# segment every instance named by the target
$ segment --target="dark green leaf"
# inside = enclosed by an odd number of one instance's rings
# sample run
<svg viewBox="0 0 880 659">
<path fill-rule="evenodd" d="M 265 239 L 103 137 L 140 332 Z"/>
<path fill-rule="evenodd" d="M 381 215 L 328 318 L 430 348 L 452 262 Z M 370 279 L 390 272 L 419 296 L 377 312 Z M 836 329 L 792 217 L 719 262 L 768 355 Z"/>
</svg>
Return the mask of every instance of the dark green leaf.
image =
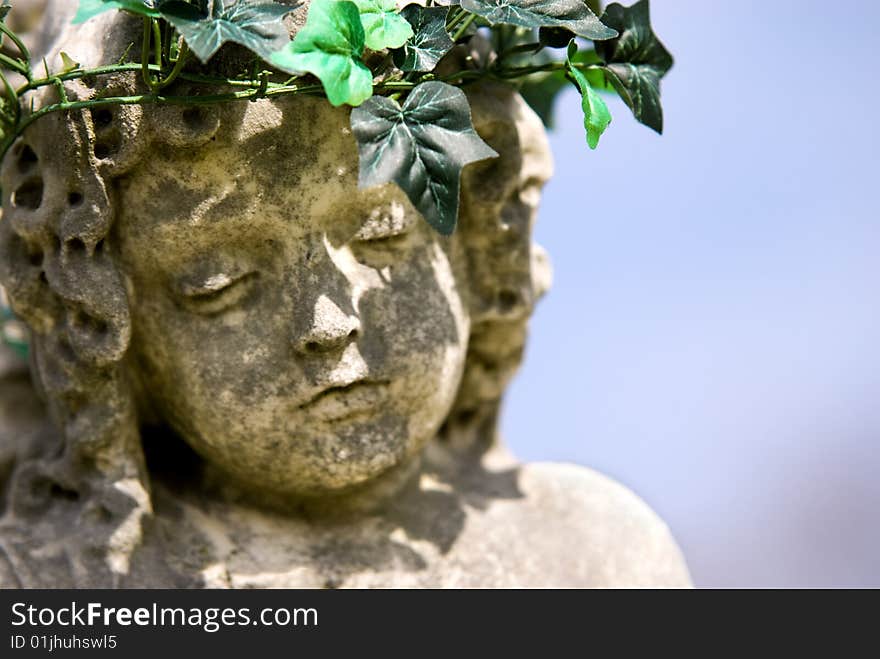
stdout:
<svg viewBox="0 0 880 659">
<path fill-rule="evenodd" d="M 329 101 L 335 106 L 346 104 L 357 106 L 372 95 L 372 74 L 361 60 L 365 43 L 365 36 L 359 12 L 355 4 L 347 0 L 311 0 L 306 24 L 297 34 L 295 39 L 282 50 L 275 53 L 270 60 L 272 64 L 289 73 L 311 73 L 321 80 Z"/>
<path fill-rule="evenodd" d="M 365 46 L 376 51 L 388 48 L 400 48 L 413 34 L 413 30 L 405 18 L 398 14 L 395 0 L 353 0 L 359 10 L 365 34 Z"/>
<path fill-rule="evenodd" d="M 519 90 L 522 97 L 541 119 L 544 125 L 548 128 L 554 127 L 554 107 L 557 96 L 568 84 L 564 74 L 558 72 L 543 72 L 532 75 L 526 78 Z"/>
<path fill-rule="evenodd" d="M 629 8 L 616 3 L 609 6 L 602 18 L 605 23 L 619 31 L 621 35 L 616 39 L 596 44 L 597 51 L 607 63 L 605 70 L 609 80 L 632 111 L 637 120 L 662 134 L 663 116 L 660 98 L 660 80 L 673 65 L 673 58 L 655 35 L 650 25 L 649 0 L 641 0 Z"/>
<path fill-rule="evenodd" d="M 541 27 L 539 30 L 539 42 L 543 45 L 553 48 L 562 48 L 566 47 L 575 35 L 569 29 L 558 27 Z"/>
<path fill-rule="evenodd" d="M 4 2 L 0 7 L 0 22 L 4 22 L 7 14 L 8 14 L 12 7 L 8 4 Z"/>
<path fill-rule="evenodd" d="M 582 108 L 584 115 L 584 124 L 586 131 L 587 143 L 591 149 L 596 149 L 600 138 L 613 119 L 604 101 L 592 87 L 583 72 L 575 66 L 573 60 L 577 50 L 576 42 L 572 40 L 569 45 L 567 58 L 566 62 L 569 74 L 582 95 Z"/>
<path fill-rule="evenodd" d="M 554 108 L 556 99 L 561 91 L 569 84 L 564 70 L 538 72 L 531 74 L 522 79 L 519 91 L 521 95 L 528 104 L 539 116 L 546 127 L 552 128 L 554 123 Z M 529 62 L 523 62 L 522 65 L 530 65 L 539 66 L 558 61 L 550 51 L 543 50 L 529 58 Z"/>
<path fill-rule="evenodd" d="M 440 60 L 454 45 L 445 28 L 447 12 L 447 8 L 439 7 L 426 8 L 412 4 L 404 8 L 400 14 L 410 23 L 414 32 L 413 38 L 403 45 L 403 49 L 395 52 L 395 62 L 402 71 L 418 71 L 423 72 L 432 71 Z"/>
<path fill-rule="evenodd" d="M 222 0 L 216 0 L 205 13 L 195 6 L 182 0 L 170 0 L 160 5 L 162 15 L 180 32 L 190 49 L 203 63 L 208 61 L 224 43 L 234 42 L 247 48 L 265 60 L 269 59 L 272 53 L 284 47 L 290 40 L 282 18 L 292 11 L 295 7 L 270 3 L 258 0 L 240 0 L 226 8 Z"/>
<path fill-rule="evenodd" d="M 602 16 L 602 10 L 603 2 L 600 0 L 585 0 L 587 5 L 593 13 L 598 16 Z"/>
<path fill-rule="evenodd" d="M 509 24 L 528 28 L 551 27 L 561 27 L 587 39 L 598 40 L 610 39 L 618 35 L 616 31 L 604 25 L 582 0 L 461 0 L 461 8 L 484 18 L 491 24 Z"/>
<path fill-rule="evenodd" d="M 351 127 L 358 143 L 360 158 L 359 186 L 369 187 L 391 182 L 397 183 L 430 225 L 443 235 L 451 235 L 457 222 L 461 169 L 469 163 L 497 156 L 474 131 L 467 99 L 460 89 L 438 81 L 430 81 L 417 85 L 401 107 L 395 100 L 376 95 L 351 112 Z"/>
<path fill-rule="evenodd" d="M 145 0 L 79 0 L 78 10 L 72 22 L 76 24 L 82 23 L 99 14 L 112 9 L 120 9 L 133 13 L 150 17 L 157 18 L 160 14 L 153 6 L 153 2 L 145 2 Z"/>
</svg>

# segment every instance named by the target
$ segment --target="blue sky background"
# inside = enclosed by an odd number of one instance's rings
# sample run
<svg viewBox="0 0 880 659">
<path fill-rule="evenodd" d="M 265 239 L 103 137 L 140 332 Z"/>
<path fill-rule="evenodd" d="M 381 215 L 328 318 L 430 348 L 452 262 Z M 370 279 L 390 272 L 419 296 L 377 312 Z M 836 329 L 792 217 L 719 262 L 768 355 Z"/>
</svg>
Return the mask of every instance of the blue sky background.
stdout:
<svg viewBox="0 0 880 659">
<path fill-rule="evenodd" d="M 880 187 L 880 79 L 877 67 L 880 3 L 858 0 L 841 3 L 812 0 L 652 0 L 654 28 L 676 57 L 676 65 L 663 84 L 666 132 L 662 138 L 636 123 L 619 100 L 610 104 L 615 119 L 595 153 L 585 147 L 578 98 L 569 92 L 558 103 L 558 129 L 550 136 L 558 171 L 546 190 L 535 234 L 554 259 L 555 283 L 533 319 L 527 360 L 506 401 L 503 428 L 510 447 L 524 460 L 566 460 L 588 465 L 621 480 L 645 498 L 669 523 L 686 553 L 696 584 L 714 586 L 880 585 L 880 213 L 877 194 Z"/>
</svg>

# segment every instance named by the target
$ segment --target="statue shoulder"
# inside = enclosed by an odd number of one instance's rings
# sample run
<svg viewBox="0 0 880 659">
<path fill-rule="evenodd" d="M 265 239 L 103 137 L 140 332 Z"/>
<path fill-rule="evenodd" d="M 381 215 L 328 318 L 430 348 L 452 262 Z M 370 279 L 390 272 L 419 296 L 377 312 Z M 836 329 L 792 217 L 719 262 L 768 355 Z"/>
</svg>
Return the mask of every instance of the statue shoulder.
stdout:
<svg viewBox="0 0 880 659">
<path fill-rule="evenodd" d="M 692 583 L 683 557 L 667 525 L 633 492 L 611 479 L 590 469 L 570 464 L 552 463 L 533 463 L 521 466 L 518 471 L 518 487 L 522 498 L 495 501 L 483 514 L 479 526 L 488 525 L 485 531 L 495 536 L 494 542 L 510 576 L 511 585 L 545 587 L 689 587 Z"/>
</svg>

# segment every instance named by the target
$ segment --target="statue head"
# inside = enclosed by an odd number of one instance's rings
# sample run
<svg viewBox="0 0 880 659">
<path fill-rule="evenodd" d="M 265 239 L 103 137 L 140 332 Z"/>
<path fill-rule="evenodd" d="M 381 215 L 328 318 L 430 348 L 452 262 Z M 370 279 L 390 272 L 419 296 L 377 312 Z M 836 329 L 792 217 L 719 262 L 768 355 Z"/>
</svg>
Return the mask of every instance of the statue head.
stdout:
<svg viewBox="0 0 880 659">
<path fill-rule="evenodd" d="M 164 423 L 231 482 L 269 498 L 299 500 L 346 497 L 408 471 L 429 441 L 482 450 L 493 441 L 499 400 L 522 355 L 527 317 L 547 284 L 548 265 L 530 239 L 537 201 L 551 167 L 543 127 L 519 96 L 506 87 L 485 85 L 468 90 L 476 129 L 501 157 L 469 166 L 464 172 L 458 230 L 449 238 L 434 232 L 395 185 L 359 190 L 357 148 L 348 128 L 348 110 L 311 97 L 193 106 L 114 106 L 43 117 L 9 150 L 2 164 L 3 218 L 0 227 L 0 276 L 15 310 L 32 329 L 32 372 L 60 435 L 19 464 L 9 501 L 23 510 L 43 510 L 53 497 L 79 501 L 86 520 L 117 525 L 149 509 L 149 474 L 143 458 L 141 428 Z M 140 23 L 113 11 L 68 33 L 63 49 L 81 62 L 110 61 L 134 39 Z M 135 74 L 66 84 L 70 98 L 129 94 L 140 88 Z M 220 67 L 237 53 L 226 49 L 210 65 Z"/>
</svg>

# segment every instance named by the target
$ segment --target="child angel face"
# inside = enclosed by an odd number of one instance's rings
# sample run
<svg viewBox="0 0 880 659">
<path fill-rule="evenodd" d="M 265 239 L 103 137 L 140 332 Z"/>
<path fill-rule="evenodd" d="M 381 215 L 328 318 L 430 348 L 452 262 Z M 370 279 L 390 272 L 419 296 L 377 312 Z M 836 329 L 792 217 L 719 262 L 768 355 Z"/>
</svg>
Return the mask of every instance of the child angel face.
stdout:
<svg viewBox="0 0 880 659">
<path fill-rule="evenodd" d="M 128 284 L 133 330 L 129 359 L 146 402 L 204 458 L 244 483 L 271 492 L 310 495 L 342 490 L 371 480 L 412 458 L 437 431 L 451 407 L 460 381 L 470 329 L 463 259 L 458 241 L 435 234 L 396 186 L 358 190 L 356 145 L 348 132 L 348 114 L 314 98 L 292 102 L 249 104 L 242 121 L 230 128 L 221 126 L 210 143 L 197 149 L 156 148 L 116 186 L 113 250 Z"/>
</svg>

